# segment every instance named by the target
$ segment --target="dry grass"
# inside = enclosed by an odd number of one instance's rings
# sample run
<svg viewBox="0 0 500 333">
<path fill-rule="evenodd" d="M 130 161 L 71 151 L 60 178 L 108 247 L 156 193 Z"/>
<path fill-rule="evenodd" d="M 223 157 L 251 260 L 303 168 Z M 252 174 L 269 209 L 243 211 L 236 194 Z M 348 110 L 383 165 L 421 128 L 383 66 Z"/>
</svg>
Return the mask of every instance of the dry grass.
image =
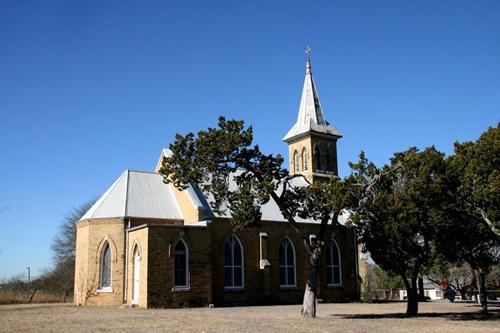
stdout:
<svg viewBox="0 0 500 333">
<path fill-rule="evenodd" d="M 299 313 L 300 309 L 299 305 L 224 308 L 166 309 L 143 309 L 82 307 L 60 304 L 30 305 L 14 305 L 0 306 L 0 332 L 110 332 L 260 332 L 382 332 L 386 333 L 397 332 L 447 332 L 462 333 L 479 332 L 483 333 L 500 332 L 500 308 L 492 308 L 492 314 L 485 317 L 478 314 L 479 309 L 475 304 L 437 302 L 421 304 L 421 315 L 415 318 L 408 319 L 401 316 L 405 309 L 405 303 L 376 304 L 318 304 L 318 319 L 303 319 Z"/>
<path fill-rule="evenodd" d="M 20 304 L 27 303 L 31 296 L 33 291 L 22 291 L 4 290 L 0 289 L 0 305 L 9 304 Z M 41 291 L 37 291 L 32 299 L 32 303 L 56 303 L 62 301 L 62 296 L 52 293 Z"/>
</svg>

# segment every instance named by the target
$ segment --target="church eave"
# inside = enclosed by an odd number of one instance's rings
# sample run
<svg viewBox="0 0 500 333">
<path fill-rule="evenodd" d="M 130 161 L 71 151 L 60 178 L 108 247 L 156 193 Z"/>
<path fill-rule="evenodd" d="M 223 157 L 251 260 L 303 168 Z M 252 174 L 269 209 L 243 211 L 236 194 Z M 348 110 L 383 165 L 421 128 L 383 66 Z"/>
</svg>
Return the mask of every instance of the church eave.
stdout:
<svg viewBox="0 0 500 333">
<path fill-rule="evenodd" d="M 337 139 L 344 137 L 336 130 L 332 131 L 316 131 L 311 129 L 305 132 L 300 133 L 292 135 L 286 135 L 282 140 L 287 143 L 292 143 L 301 139 L 307 136 L 318 135 L 316 136 L 321 136 L 327 138 L 331 138 L 333 137 Z"/>
</svg>

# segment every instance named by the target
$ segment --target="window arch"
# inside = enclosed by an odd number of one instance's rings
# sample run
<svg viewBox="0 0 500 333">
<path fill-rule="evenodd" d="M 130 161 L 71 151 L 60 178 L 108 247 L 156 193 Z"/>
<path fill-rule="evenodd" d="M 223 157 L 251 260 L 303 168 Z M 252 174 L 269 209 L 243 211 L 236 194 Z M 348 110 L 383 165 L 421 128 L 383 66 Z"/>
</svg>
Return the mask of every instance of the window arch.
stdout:
<svg viewBox="0 0 500 333">
<path fill-rule="evenodd" d="M 322 170 L 322 161 L 321 150 L 318 144 L 316 144 L 314 148 L 315 160 L 316 164 L 315 169 L 318 170 Z"/>
<path fill-rule="evenodd" d="M 140 296 L 141 270 L 141 252 L 140 247 L 138 242 L 136 242 L 134 247 L 132 261 L 133 265 L 132 274 L 132 304 L 138 304 Z"/>
<path fill-rule="evenodd" d="M 176 243 L 174 250 L 174 287 L 179 288 L 189 288 L 189 255 L 188 248 L 185 242 L 181 239 Z"/>
<path fill-rule="evenodd" d="M 332 165 L 330 149 L 330 147 L 328 147 L 325 153 L 326 166 L 326 170 L 328 171 L 332 171 L 333 170 Z"/>
<path fill-rule="evenodd" d="M 327 285 L 332 286 L 341 286 L 342 284 L 341 261 L 341 257 L 339 248 L 336 242 L 332 239 L 328 244 L 327 249 L 327 262 L 326 266 L 327 274 Z"/>
<path fill-rule="evenodd" d="M 293 155 L 294 163 L 294 172 L 297 173 L 299 172 L 299 155 L 297 150 L 295 150 Z"/>
<path fill-rule="evenodd" d="M 308 156 L 306 148 L 304 147 L 302 150 L 302 168 L 304 171 L 308 169 Z"/>
<path fill-rule="evenodd" d="M 244 259 L 243 248 L 238 238 L 234 235 L 229 238 L 225 245 L 224 256 L 224 274 L 225 272 L 224 284 L 225 288 L 244 288 Z"/>
<path fill-rule="evenodd" d="M 111 289 L 111 285 L 112 279 L 111 280 L 112 270 L 112 255 L 111 248 L 108 242 L 106 242 L 102 249 L 101 253 L 100 264 L 100 274 L 99 289 Z"/>
<path fill-rule="evenodd" d="M 292 243 L 288 237 L 285 237 L 281 242 L 279 246 L 279 258 L 280 280 L 280 287 L 294 287 L 297 285 L 296 280 L 296 256 L 295 249 Z"/>
</svg>

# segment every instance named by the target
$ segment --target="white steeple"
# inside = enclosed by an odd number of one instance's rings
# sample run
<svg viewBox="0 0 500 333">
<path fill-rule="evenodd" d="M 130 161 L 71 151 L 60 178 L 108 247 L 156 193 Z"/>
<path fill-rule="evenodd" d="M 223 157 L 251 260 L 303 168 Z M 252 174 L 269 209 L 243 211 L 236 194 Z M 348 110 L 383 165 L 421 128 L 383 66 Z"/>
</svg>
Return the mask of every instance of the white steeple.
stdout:
<svg viewBox="0 0 500 333">
<path fill-rule="evenodd" d="M 324 115 L 316 89 L 312 75 L 310 57 L 310 50 L 309 47 L 306 51 L 307 55 L 306 72 L 297 120 L 293 127 L 288 132 L 282 140 L 288 142 L 305 135 L 311 132 L 315 132 L 335 136 L 340 138 L 342 136 L 338 130 L 337 130 L 326 121 Z"/>
</svg>

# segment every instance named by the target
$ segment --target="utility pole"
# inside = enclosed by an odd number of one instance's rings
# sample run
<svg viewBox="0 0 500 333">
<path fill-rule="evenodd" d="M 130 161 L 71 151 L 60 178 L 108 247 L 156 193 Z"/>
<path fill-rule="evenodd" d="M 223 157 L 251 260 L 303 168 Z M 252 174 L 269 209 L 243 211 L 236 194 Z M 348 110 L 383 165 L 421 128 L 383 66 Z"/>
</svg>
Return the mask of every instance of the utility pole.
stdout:
<svg viewBox="0 0 500 333">
<path fill-rule="evenodd" d="M 30 284 L 30 268 L 28 265 L 27 269 L 28 273 L 28 284 Z"/>
</svg>

